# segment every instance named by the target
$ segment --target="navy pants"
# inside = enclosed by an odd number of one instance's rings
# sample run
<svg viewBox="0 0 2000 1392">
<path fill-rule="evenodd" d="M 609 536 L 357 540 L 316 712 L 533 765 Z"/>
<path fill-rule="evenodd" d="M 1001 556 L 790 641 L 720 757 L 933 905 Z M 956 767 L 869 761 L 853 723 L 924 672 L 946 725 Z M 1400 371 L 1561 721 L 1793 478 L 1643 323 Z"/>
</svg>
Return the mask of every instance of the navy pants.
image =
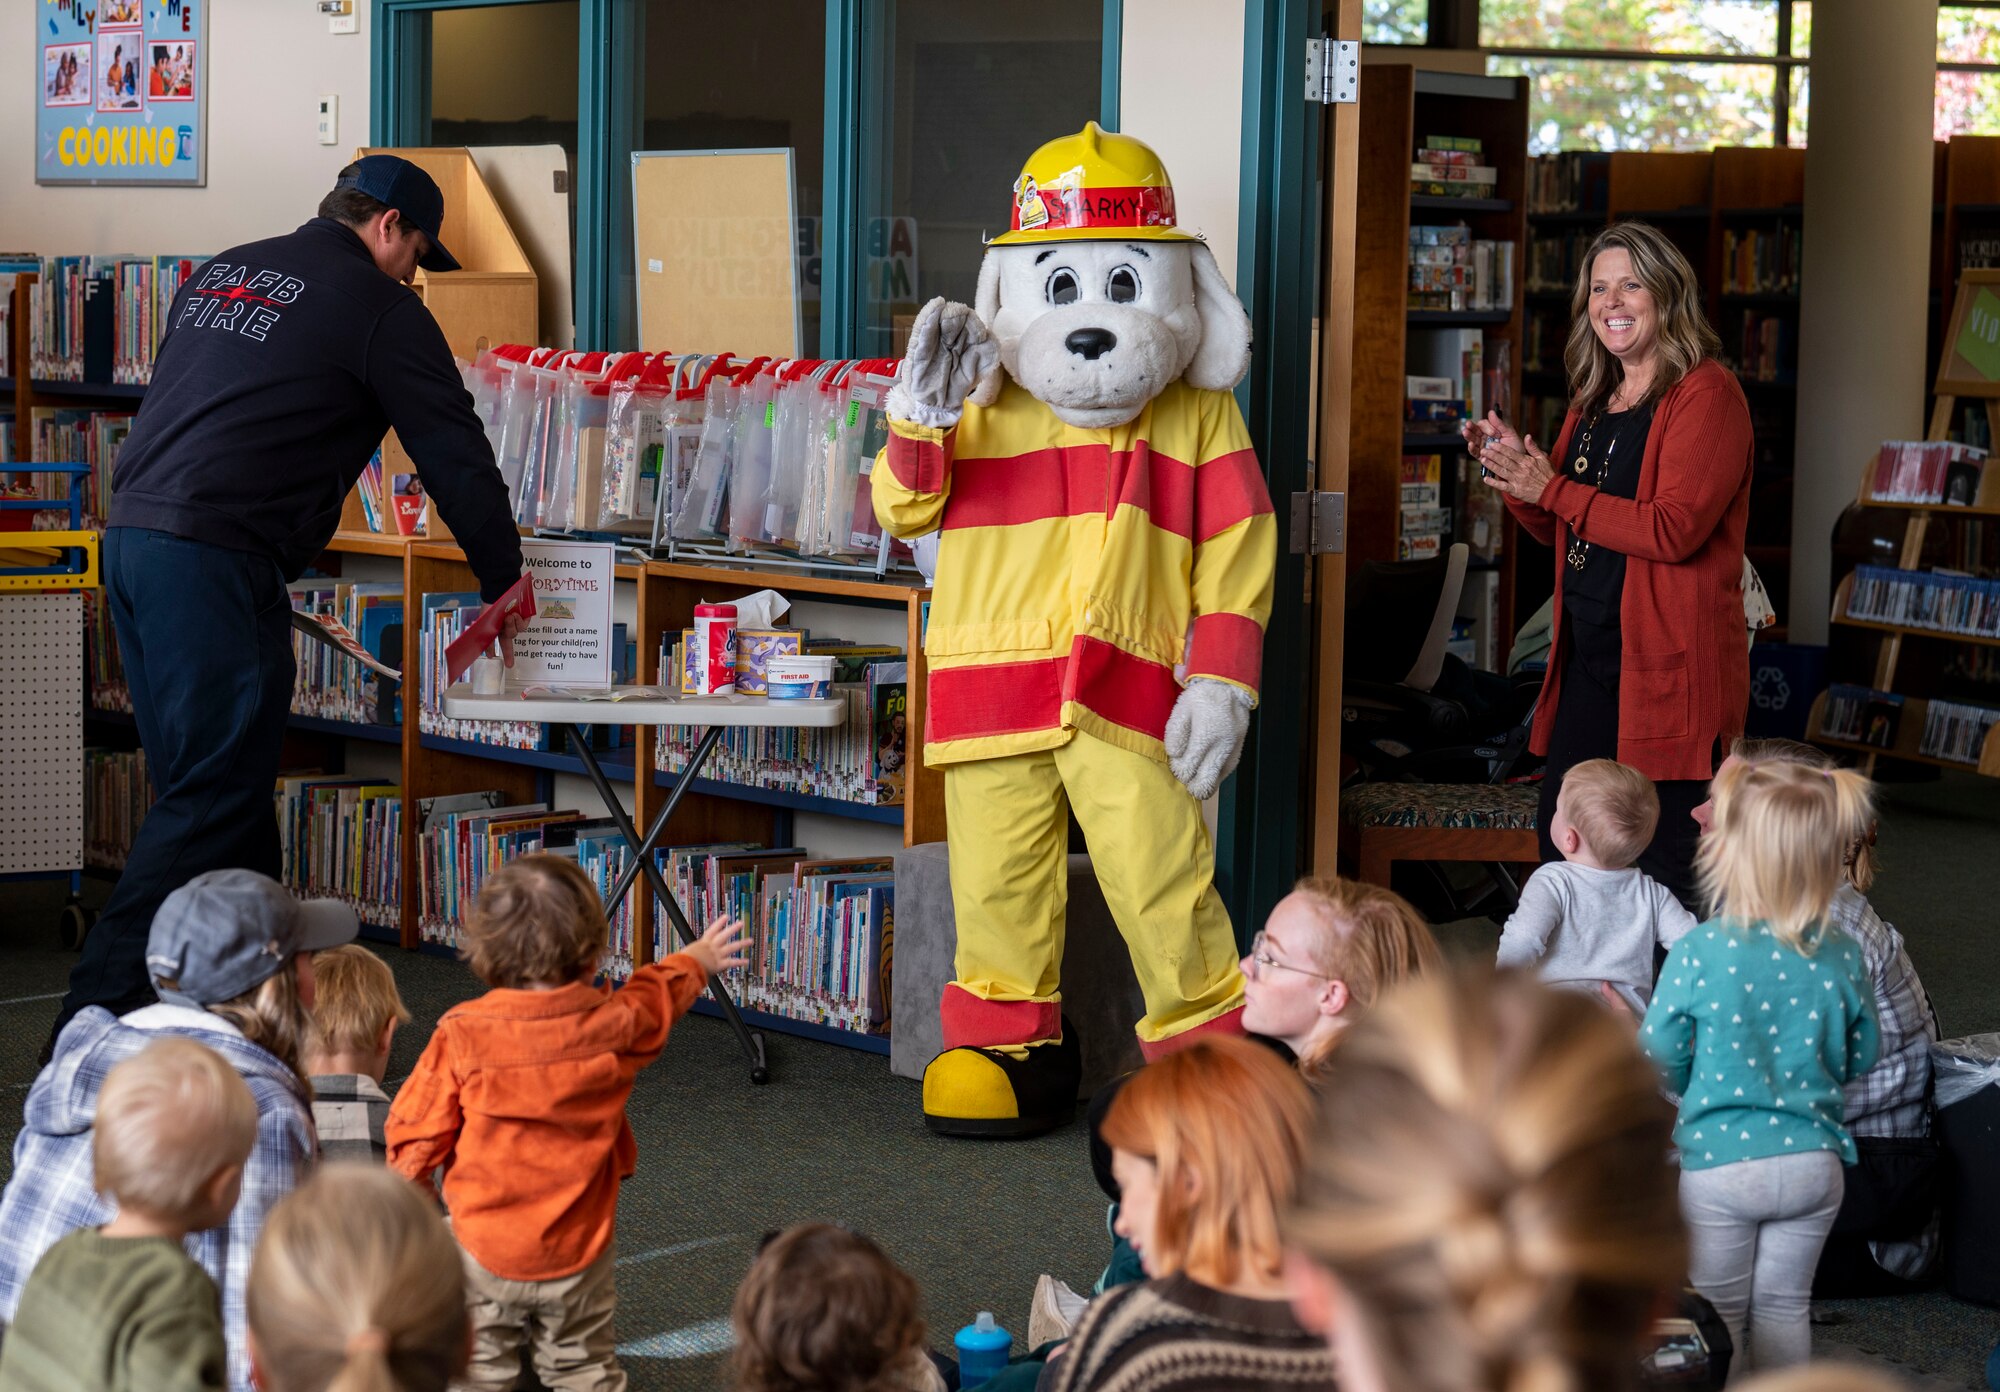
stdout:
<svg viewBox="0 0 2000 1392">
<path fill-rule="evenodd" d="M 144 817 L 119 880 L 73 968 L 55 1033 L 79 1010 L 94 1003 L 121 1014 L 155 1000 L 144 960 L 148 933 L 161 900 L 195 876 L 212 869 L 241 867 L 280 877 L 280 846 L 273 799 L 294 679 L 289 600 L 282 574 L 273 559 L 145 529 L 110 528 L 103 539 L 104 582 L 156 802 Z"/>
</svg>

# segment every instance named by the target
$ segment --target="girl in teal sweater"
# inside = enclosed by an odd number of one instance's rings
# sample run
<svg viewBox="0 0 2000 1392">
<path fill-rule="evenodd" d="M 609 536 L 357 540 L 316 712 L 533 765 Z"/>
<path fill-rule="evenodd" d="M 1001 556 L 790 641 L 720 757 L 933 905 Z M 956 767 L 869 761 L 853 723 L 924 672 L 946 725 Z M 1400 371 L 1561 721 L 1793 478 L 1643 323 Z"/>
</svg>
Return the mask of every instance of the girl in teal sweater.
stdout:
<svg viewBox="0 0 2000 1392">
<path fill-rule="evenodd" d="M 1872 987 L 1858 945 L 1822 920 L 1844 877 L 1841 852 L 1872 819 L 1870 783 L 1851 771 L 1767 763 L 1728 768 L 1714 782 L 1714 831 L 1700 843 L 1699 870 L 1715 915 L 1677 942 L 1662 970 L 1639 1039 L 1680 1099 L 1675 1139 L 1681 1153 L 1680 1197 L 1690 1236 L 1690 1280 L 1720 1312 L 1740 1353 L 1735 1367 L 1772 1368 L 1805 1361 L 1810 1352 L 1809 1302 L 1812 1273 L 1842 1200 L 1842 1166 L 1856 1162 L 1855 1146 L 1843 1124 L 1843 1086 L 1873 1065 L 1879 1042 Z"/>
</svg>

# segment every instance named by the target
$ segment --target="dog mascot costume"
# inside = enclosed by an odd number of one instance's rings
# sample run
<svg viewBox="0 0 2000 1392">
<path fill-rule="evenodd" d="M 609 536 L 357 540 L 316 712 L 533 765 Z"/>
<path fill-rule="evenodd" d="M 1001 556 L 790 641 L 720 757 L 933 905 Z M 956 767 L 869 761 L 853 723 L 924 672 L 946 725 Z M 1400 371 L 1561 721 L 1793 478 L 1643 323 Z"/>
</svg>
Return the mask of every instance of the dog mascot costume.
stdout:
<svg viewBox="0 0 2000 1392">
<path fill-rule="evenodd" d="M 1012 225 L 985 253 L 973 308 L 934 299 L 918 316 L 887 408 L 892 434 L 872 477 L 879 521 L 901 538 L 939 532 L 935 592 L 925 642 L 930 670 L 925 759 L 944 774 L 958 956 L 940 1007 L 945 1049 L 925 1070 L 926 1123 L 949 1135 L 1028 1136 L 1071 1117 L 1080 1080 L 1079 1053 L 1061 1018 L 1059 977 L 1065 925 L 1067 812 L 1073 809 L 1145 997 L 1138 1042 L 1151 1058 L 1204 1031 L 1240 1031 L 1244 989 L 1230 920 L 1213 887 L 1213 847 L 1199 807 L 1237 763 L 1256 695 L 1274 575 L 1275 527 L 1269 495 L 1231 390 L 1248 369 L 1251 325 L 1204 244 L 1176 227 L 1171 184 L 1150 146 L 1091 125 L 1034 153 L 1015 186 Z"/>
</svg>

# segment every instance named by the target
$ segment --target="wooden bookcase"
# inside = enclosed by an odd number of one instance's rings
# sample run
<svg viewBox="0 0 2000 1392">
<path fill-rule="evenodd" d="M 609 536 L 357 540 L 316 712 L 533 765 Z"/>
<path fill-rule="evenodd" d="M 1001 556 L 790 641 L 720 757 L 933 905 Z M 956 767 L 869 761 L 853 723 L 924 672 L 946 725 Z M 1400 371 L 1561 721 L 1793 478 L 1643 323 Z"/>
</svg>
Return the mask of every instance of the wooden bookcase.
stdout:
<svg viewBox="0 0 2000 1392">
<path fill-rule="evenodd" d="M 1441 73 L 1386 63 L 1363 65 L 1361 103 L 1368 116 L 1361 126 L 1357 164 L 1354 307 L 1354 355 L 1350 403 L 1347 553 L 1349 572 L 1366 562 L 1396 560 L 1402 455 L 1407 452 L 1444 454 L 1447 499 L 1463 452 L 1457 434 L 1412 436 L 1405 429 L 1405 393 L 1411 330 L 1478 327 L 1484 332 L 1490 364 L 1494 345 L 1505 343 L 1509 354 L 1508 401 L 1520 401 L 1525 237 L 1527 80 Z M 1479 239 L 1513 242 L 1515 248 L 1514 301 L 1503 309 L 1457 313 L 1408 309 L 1410 227 L 1462 223 Z M 1497 169 L 1494 197 L 1470 199 L 1412 195 L 1410 167 L 1416 150 L 1430 136 L 1470 136 L 1483 141 L 1482 161 Z M 1496 560 L 1479 567 L 1499 570 L 1498 622 L 1493 644 L 1503 654 L 1514 624 L 1510 560 L 1521 540 L 1510 521 L 1504 523 Z"/>
</svg>

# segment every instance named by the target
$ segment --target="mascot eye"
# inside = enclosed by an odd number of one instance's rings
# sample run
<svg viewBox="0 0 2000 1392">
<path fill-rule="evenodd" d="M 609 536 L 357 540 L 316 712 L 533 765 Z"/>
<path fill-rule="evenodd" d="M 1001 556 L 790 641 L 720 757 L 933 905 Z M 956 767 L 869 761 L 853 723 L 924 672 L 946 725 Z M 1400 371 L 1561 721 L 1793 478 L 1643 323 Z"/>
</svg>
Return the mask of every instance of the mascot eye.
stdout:
<svg viewBox="0 0 2000 1392">
<path fill-rule="evenodd" d="M 1113 303 L 1125 304 L 1135 302 L 1139 295 L 1140 289 L 1137 273 L 1132 267 L 1120 265 L 1110 273 L 1107 288 L 1108 299 Z"/>
<path fill-rule="evenodd" d="M 1078 280 L 1074 272 L 1067 268 L 1057 268 L 1049 277 L 1046 286 L 1046 297 L 1052 305 L 1064 305 L 1076 302 L 1080 292 Z"/>
</svg>

